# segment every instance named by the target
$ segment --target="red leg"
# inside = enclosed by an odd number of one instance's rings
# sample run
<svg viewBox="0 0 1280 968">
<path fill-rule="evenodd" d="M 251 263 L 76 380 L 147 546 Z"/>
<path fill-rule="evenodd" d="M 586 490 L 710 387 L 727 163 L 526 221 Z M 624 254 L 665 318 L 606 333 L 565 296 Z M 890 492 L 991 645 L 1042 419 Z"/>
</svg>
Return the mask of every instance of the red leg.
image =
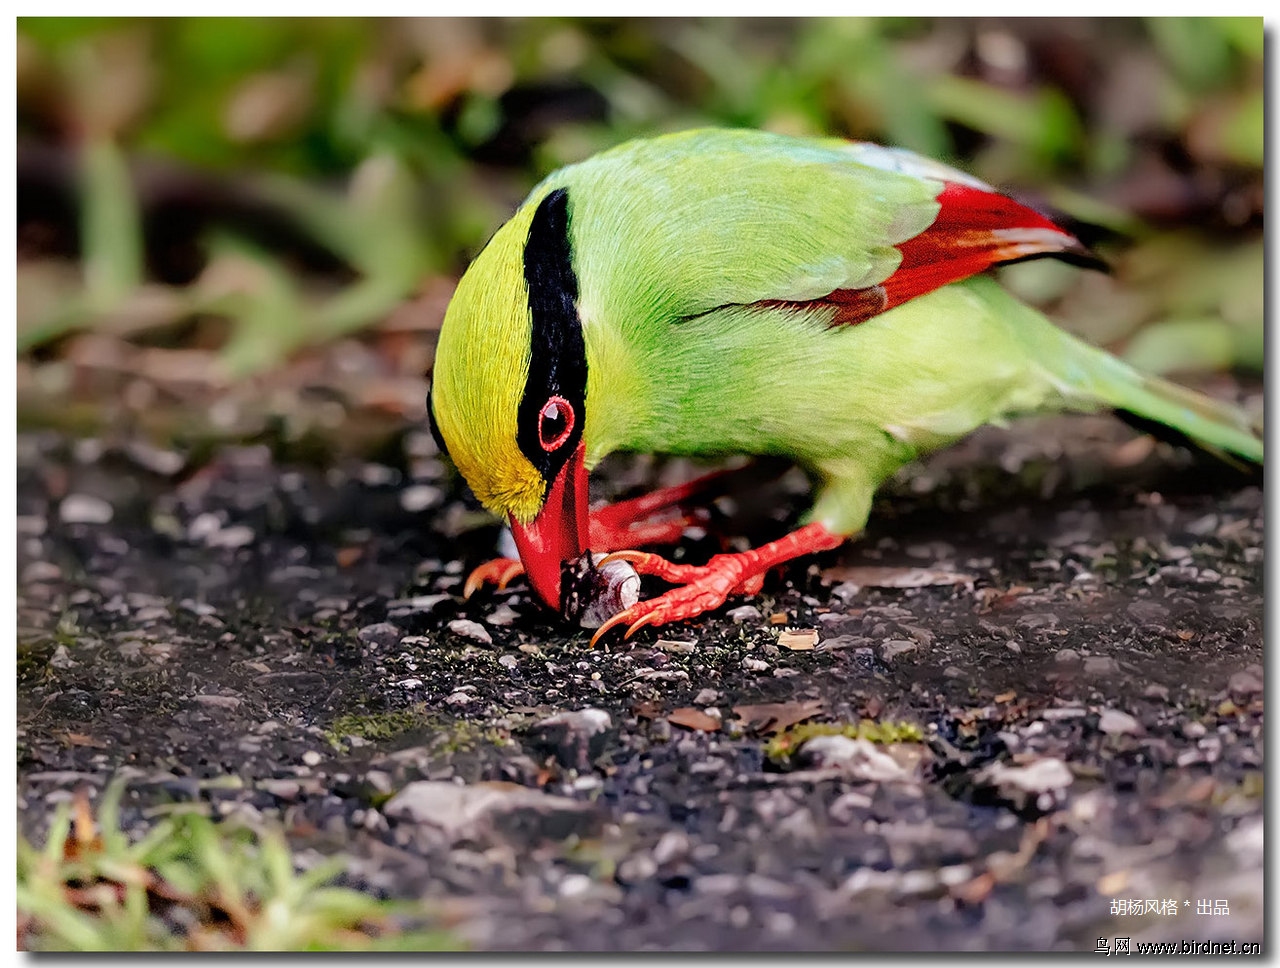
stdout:
<svg viewBox="0 0 1280 968">
<path fill-rule="evenodd" d="M 832 549 L 844 542 L 846 536 L 835 534 L 819 523 L 811 523 L 759 548 L 740 553 L 716 555 L 704 567 L 671 563 L 657 555 L 638 551 L 619 551 L 608 557 L 630 561 L 640 573 L 652 575 L 681 586 L 653 599 L 640 602 L 614 616 L 596 631 L 592 639 L 592 646 L 612 627 L 626 625 L 625 638 L 646 625 L 658 625 L 691 618 L 717 607 L 732 593 L 757 593 L 767 571 L 777 565 L 803 555 Z"/>
<path fill-rule="evenodd" d="M 679 541 L 686 527 L 701 523 L 705 520 L 707 503 L 728 489 L 728 481 L 738 470 L 721 470 L 690 481 L 598 509 L 590 513 L 590 546 L 593 551 L 602 552 L 648 544 L 671 544 Z M 698 500 L 697 507 L 688 507 L 694 498 Z"/>
</svg>

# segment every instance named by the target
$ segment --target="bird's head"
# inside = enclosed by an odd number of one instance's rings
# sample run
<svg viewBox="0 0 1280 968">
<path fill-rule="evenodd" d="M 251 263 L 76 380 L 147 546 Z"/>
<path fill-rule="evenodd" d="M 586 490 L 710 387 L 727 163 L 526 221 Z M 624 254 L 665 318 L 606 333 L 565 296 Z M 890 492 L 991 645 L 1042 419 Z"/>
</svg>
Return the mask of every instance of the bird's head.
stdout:
<svg viewBox="0 0 1280 968">
<path fill-rule="evenodd" d="M 572 262 L 568 193 L 559 188 L 527 203 L 493 237 L 462 278 L 446 312 L 437 347 L 428 408 L 434 433 L 484 506 L 508 520 L 532 588 L 552 609 L 560 606 L 561 564 L 581 556 L 587 545 L 587 485 L 583 446 L 587 379 L 585 347 L 577 305 L 578 285 Z"/>
</svg>

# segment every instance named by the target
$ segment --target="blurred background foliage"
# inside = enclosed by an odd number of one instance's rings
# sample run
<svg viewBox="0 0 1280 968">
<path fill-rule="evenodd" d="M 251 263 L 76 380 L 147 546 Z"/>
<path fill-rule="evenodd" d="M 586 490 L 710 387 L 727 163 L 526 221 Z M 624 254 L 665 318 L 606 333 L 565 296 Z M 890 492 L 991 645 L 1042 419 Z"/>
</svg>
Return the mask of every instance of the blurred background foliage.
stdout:
<svg viewBox="0 0 1280 968">
<path fill-rule="evenodd" d="M 17 20 L 19 420 L 73 427 L 87 433 L 138 431 L 172 441 L 264 435 L 333 438 L 335 430 L 420 420 L 434 337 L 454 279 L 539 176 L 629 137 L 706 124 L 758 127 L 799 134 L 831 134 L 898 144 L 959 165 L 1062 218 L 1116 266 L 1109 277 L 1042 261 L 1004 269 L 1008 283 L 1068 326 L 1159 371 L 1262 370 L 1263 34 L 1261 18 L 1053 19 L 199 19 L 29 18 Z"/>
</svg>

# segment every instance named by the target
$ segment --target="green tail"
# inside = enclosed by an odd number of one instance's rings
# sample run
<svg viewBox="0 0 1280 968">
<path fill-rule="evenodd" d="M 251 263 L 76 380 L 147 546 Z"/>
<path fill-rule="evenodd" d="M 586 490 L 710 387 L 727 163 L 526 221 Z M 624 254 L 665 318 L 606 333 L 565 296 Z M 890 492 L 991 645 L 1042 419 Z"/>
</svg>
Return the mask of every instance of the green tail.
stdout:
<svg viewBox="0 0 1280 968">
<path fill-rule="evenodd" d="M 1204 450 L 1224 458 L 1229 454 L 1260 464 L 1263 460 L 1263 443 L 1260 432 L 1243 409 L 1151 375 L 1143 374 L 1110 354 L 1057 330 L 1061 338 L 1059 357 L 1048 364 L 1051 377 L 1070 406 L 1091 410 L 1101 403 L 1118 411 L 1121 416 L 1145 430 L 1159 431 L 1149 425 L 1157 424 L 1189 439 Z"/>
</svg>

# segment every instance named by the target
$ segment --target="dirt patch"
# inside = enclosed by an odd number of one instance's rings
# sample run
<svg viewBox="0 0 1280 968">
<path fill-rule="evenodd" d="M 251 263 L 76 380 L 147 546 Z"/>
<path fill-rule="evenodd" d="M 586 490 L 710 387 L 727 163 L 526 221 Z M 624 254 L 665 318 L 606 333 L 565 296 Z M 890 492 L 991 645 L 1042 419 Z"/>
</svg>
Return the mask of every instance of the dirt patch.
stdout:
<svg viewBox="0 0 1280 968">
<path fill-rule="evenodd" d="M 588 651 L 589 632 L 569 632 L 531 602 L 524 588 L 460 599 L 465 571 L 492 553 L 496 537 L 416 432 L 387 464 L 349 460 L 326 470 L 278 464 L 265 447 L 230 449 L 199 470 L 98 441 L 29 432 L 18 437 L 18 808 L 22 830 L 41 836 L 52 803 L 127 776 L 125 822 L 141 831 L 155 807 L 175 801 L 282 826 L 296 849 L 349 855 L 348 882 L 383 895 L 428 900 L 471 946 L 498 949 L 1090 949 L 1100 937 L 1256 941 L 1262 938 L 1262 494 L 1259 481 L 1162 446 L 1136 453 L 1124 429 L 1104 419 L 1062 418 L 979 435 L 894 482 L 861 542 L 770 578 L 762 595 L 697 621 Z M 734 526 L 752 536 L 803 506 L 802 481 L 784 476 Z M 616 461 L 602 474 L 601 493 L 617 494 L 654 473 L 646 461 Z M 694 561 L 719 547 L 714 534 L 688 540 L 681 552 Z M 1229 915 L 1197 913 L 1204 899 L 1226 902 Z"/>
</svg>

